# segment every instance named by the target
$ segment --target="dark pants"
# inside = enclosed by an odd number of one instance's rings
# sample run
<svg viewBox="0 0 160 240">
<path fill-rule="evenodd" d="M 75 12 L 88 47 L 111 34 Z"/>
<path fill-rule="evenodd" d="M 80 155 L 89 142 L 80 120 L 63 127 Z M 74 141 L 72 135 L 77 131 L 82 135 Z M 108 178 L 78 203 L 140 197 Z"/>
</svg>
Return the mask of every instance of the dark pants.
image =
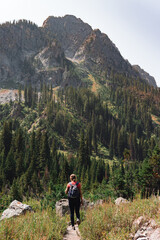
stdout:
<svg viewBox="0 0 160 240">
<path fill-rule="evenodd" d="M 69 202 L 70 213 L 71 223 L 73 227 L 74 225 L 74 209 L 76 213 L 76 217 L 79 219 L 80 219 L 80 215 L 79 211 L 80 207 L 80 198 L 68 198 Z"/>
</svg>

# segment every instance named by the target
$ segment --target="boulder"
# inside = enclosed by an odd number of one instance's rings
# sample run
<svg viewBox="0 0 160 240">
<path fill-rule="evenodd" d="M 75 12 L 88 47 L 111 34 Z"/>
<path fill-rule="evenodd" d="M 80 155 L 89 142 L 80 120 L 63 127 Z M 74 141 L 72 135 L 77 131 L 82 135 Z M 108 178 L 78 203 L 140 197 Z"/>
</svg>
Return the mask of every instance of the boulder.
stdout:
<svg viewBox="0 0 160 240">
<path fill-rule="evenodd" d="M 69 213 L 69 208 L 68 199 L 62 199 L 58 201 L 57 200 L 55 207 L 56 205 L 56 214 L 62 217 L 63 216 L 67 213 Z"/>
<path fill-rule="evenodd" d="M 24 204 L 16 200 L 15 200 L 9 205 L 8 209 L 7 209 L 3 212 L 1 217 L 0 220 L 0 221 L 6 218 L 9 218 L 18 216 L 26 213 L 26 211 L 32 211 L 32 210 L 31 206 Z"/>
<path fill-rule="evenodd" d="M 81 209 L 86 210 L 88 208 L 90 208 L 94 206 L 94 203 L 89 201 L 90 200 L 83 199 L 83 206 L 82 204 Z"/>
<path fill-rule="evenodd" d="M 160 238 L 160 227 L 158 227 L 156 223 L 153 219 L 147 220 L 145 217 L 141 216 L 133 222 L 132 229 L 136 231 L 135 234 L 132 239 L 135 240 L 159 240 Z"/>
<path fill-rule="evenodd" d="M 57 201 L 55 206 L 56 208 L 56 214 L 57 214 L 62 217 L 63 216 L 67 213 L 70 213 L 68 201 L 68 199 L 62 199 L 58 201 Z M 91 208 L 96 205 L 94 204 L 95 203 L 88 201 L 90 200 L 83 199 L 83 205 L 81 205 L 81 209 L 86 210 L 87 208 Z M 99 204 L 102 203 L 100 200 Z M 97 205 L 98 205 L 98 201 L 96 204 Z"/>
<path fill-rule="evenodd" d="M 128 200 L 121 197 L 120 197 L 115 200 L 115 204 L 118 205 L 126 203 L 130 203 L 129 202 Z"/>
</svg>

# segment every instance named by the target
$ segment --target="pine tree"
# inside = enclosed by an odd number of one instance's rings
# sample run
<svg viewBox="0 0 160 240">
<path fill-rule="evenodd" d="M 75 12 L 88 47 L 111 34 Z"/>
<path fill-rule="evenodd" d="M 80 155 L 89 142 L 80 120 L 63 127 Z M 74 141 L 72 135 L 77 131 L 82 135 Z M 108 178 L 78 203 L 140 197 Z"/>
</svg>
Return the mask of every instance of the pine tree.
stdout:
<svg viewBox="0 0 160 240">
<path fill-rule="evenodd" d="M 48 138 L 47 133 L 44 133 L 44 135 L 42 135 L 41 140 L 40 158 L 40 170 L 43 175 L 45 171 L 46 166 L 47 167 L 50 168 L 50 150 L 48 142 Z"/>
<path fill-rule="evenodd" d="M 8 154 L 6 159 L 4 171 L 5 175 L 5 177 L 12 185 L 12 182 L 15 177 L 15 167 L 16 169 L 14 158 L 13 149 L 11 148 Z"/>
<path fill-rule="evenodd" d="M 12 200 L 15 200 L 22 201 L 22 196 L 20 188 L 18 186 L 17 182 L 19 182 L 19 179 L 15 180 L 17 179 L 14 179 L 13 182 L 11 190 L 11 194 Z"/>
<path fill-rule="evenodd" d="M 92 142 L 93 148 L 94 150 L 96 154 L 97 152 L 97 138 L 95 125 L 93 125 L 92 130 Z"/>
<path fill-rule="evenodd" d="M 78 166 L 78 170 L 80 174 L 82 169 L 82 168 L 85 164 L 86 158 L 85 154 L 86 154 L 85 144 L 84 137 L 84 132 L 82 129 L 80 136 L 80 142 L 79 151 Z"/>
<path fill-rule="evenodd" d="M 2 128 L 1 143 L 1 152 L 4 148 L 4 152 L 6 158 L 7 156 L 7 155 L 10 149 L 12 140 L 12 129 L 10 125 L 10 122 L 4 122 L 3 129 Z"/>
</svg>

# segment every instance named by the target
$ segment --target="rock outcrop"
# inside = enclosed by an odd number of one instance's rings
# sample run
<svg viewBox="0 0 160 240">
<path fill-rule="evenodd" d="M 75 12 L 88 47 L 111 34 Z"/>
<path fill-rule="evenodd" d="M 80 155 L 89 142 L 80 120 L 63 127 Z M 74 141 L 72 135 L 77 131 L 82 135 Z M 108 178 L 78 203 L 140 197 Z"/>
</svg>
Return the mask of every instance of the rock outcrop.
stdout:
<svg viewBox="0 0 160 240">
<path fill-rule="evenodd" d="M 116 46 L 114 45 L 107 35 L 103 33 L 98 29 L 96 29 L 91 32 L 91 33 L 87 38 L 82 44 L 76 53 L 73 59 L 74 60 L 84 64 L 90 71 L 99 73 L 107 71 L 107 72 L 110 76 L 111 72 L 111 71 L 115 73 L 123 74 L 126 76 L 133 76 L 137 77 L 138 76 L 137 72 L 133 70 L 132 66 L 128 63 L 130 62 L 124 60 Z"/>
<path fill-rule="evenodd" d="M 137 65 L 133 65 L 133 68 L 140 74 L 141 78 L 145 80 L 145 81 L 149 83 L 149 85 L 156 87 L 157 87 L 157 85 L 154 77 L 152 76 L 148 73 L 142 69 L 141 68 L 141 67 Z"/>
<path fill-rule="evenodd" d="M 56 208 L 56 214 L 62 217 L 63 216 L 67 213 L 69 213 L 69 208 L 68 199 L 62 199 L 58 201 L 57 201 L 55 206 Z"/>
<path fill-rule="evenodd" d="M 14 23 L 7 23 L 0 25 L 0 82 L 2 87 L 3 85 L 15 87 L 15 83 L 23 83 L 23 79 L 27 77 L 28 78 L 34 74 L 34 70 L 32 66 L 31 60 L 34 55 L 42 48 L 46 45 L 46 39 L 44 34 L 39 27 L 29 21 L 23 20 L 18 21 L 20 22 Z"/>
<path fill-rule="evenodd" d="M 11 87 L 18 87 L 19 84 L 24 85 L 31 82 L 33 84 L 40 86 L 40 84 L 45 82 L 54 86 L 59 86 L 63 87 L 71 85 L 75 87 L 82 85 L 82 81 L 73 73 L 76 72 L 78 67 L 84 72 L 87 77 L 89 71 L 90 72 L 99 76 L 105 76 L 109 77 L 113 74 L 121 74 L 127 77 L 144 79 L 146 81 L 151 85 L 156 86 L 155 80 L 144 72 L 140 71 L 139 68 L 131 66 L 131 64 L 122 57 L 119 51 L 106 34 L 103 33 L 99 30 L 94 30 L 86 23 L 72 15 L 67 15 L 63 17 L 57 17 L 49 16 L 44 22 L 42 27 L 39 27 L 29 21 L 23 20 L 12 23 L 7 23 L 0 25 L 0 87 L 6 88 Z"/>
<path fill-rule="evenodd" d="M 145 217 L 141 216 L 133 222 L 132 230 L 133 229 L 135 230 L 135 234 L 132 239 L 135 240 L 159 240 L 160 238 L 160 227 L 158 227 L 156 223 L 153 219 L 147 220 Z"/>
<path fill-rule="evenodd" d="M 55 206 L 56 208 L 56 214 L 57 214 L 62 217 L 63 216 L 67 213 L 69 213 L 69 208 L 68 199 L 62 199 L 58 201 L 57 201 Z M 81 205 L 81 209 L 87 210 L 85 209 L 90 208 L 91 208 L 98 205 L 102 205 L 104 202 L 103 200 L 99 200 L 94 203 L 89 201 L 90 200 L 83 199 L 83 205 Z"/>
<path fill-rule="evenodd" d="M 47 18 L 44 22 L 42 28 L 43 26 L 44 31 L 51 37 L 56 38 L 60 43 L 65 53 L 66 57 L 67 57 L 72 59 L 76 52 L 87 37 L 92 31 L 92 29 L 88 24 L 83 22 L 82 20 L 71 15 L 67 15 L 63 17 L 57 17 L 51 16 Z"/>
<path fill-rule="evenodd" d="M 3 212 L 1 217 L 0 220 L 0 221 L 7 218 L 16 217 L 18 216 L 26 213 L 26 211 L 32 211 L 32 210 L 31 206 L 24 204 L 16 200 L 15 200 L 9 205 L 8 209 L 7 209 Z"/>
<path fill-rule="evenodd" d="M 120 197 L 115 200 L 115 204 L 118 205 L 129 203 L 129 201 L 127 199 Z"/>
</svg>

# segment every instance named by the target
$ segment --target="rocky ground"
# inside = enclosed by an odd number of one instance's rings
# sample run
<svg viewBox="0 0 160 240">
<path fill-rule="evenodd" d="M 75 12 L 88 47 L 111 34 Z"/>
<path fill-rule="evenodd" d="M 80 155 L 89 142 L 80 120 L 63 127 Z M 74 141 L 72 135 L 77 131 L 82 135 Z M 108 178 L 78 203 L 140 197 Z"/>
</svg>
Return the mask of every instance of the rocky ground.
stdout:
<svg viewBox="0 0 160 240">
<path fill-rule="evenodd" d="M 8 102 L 13 101 L 17 98 L 18 98 L 18 90 L 3 89 L 0 89 L 0 104 L 10 103 Z"/>
</svg>

